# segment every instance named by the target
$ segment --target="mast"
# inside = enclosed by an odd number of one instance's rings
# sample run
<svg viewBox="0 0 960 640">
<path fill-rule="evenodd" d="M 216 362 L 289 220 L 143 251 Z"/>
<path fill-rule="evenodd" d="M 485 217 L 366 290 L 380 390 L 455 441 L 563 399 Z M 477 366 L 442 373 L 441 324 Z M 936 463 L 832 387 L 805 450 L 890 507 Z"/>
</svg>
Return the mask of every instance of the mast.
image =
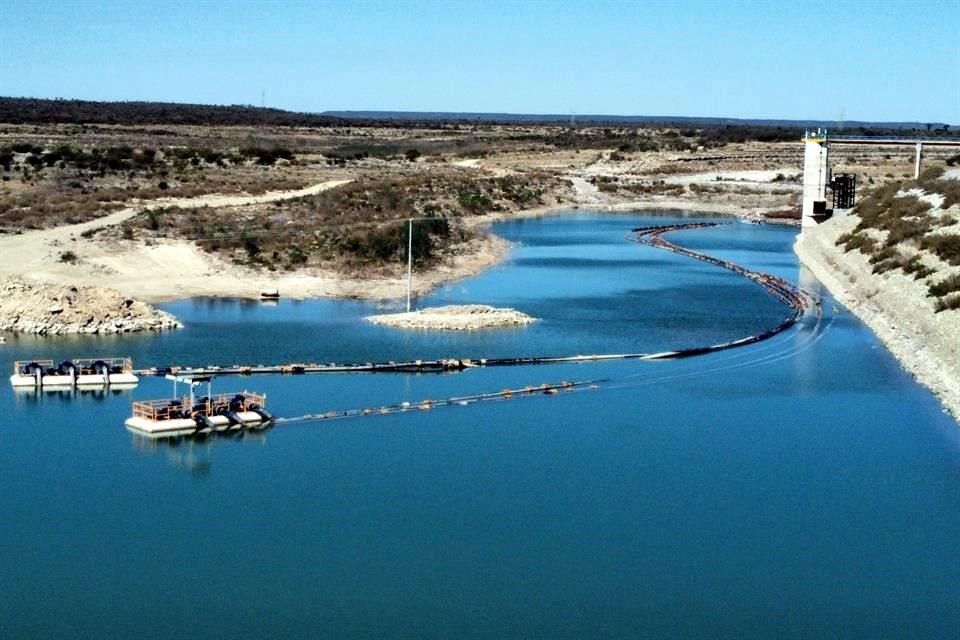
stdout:
<svg viewBox="0 0 960 640">
<path fill-rule="evenodd" d="M 411 296 L 412 274 L 412 232 L 413 218 L 409 219 L 408 234 L 408 254 L 407 277 L 407 292 L 406 311 L 410 313 L 411 307 Z"/>
</svg>

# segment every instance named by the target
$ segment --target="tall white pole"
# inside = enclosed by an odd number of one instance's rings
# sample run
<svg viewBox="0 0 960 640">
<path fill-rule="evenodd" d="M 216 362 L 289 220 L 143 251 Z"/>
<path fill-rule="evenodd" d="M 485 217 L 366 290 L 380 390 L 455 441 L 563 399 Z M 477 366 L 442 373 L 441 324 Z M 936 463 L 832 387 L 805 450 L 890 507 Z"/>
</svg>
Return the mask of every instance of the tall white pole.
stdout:
<svg viewBox="0 0 960 640">
<path fill-rule="evenodd" d="M 407 300 L 406 309 L 409 313 L 411 309 L 411 296 L 412 274 L 412 230 L 413 218 L 409 219 L 408 234 L 408 253 L 407 286 Z"/>
</svg>

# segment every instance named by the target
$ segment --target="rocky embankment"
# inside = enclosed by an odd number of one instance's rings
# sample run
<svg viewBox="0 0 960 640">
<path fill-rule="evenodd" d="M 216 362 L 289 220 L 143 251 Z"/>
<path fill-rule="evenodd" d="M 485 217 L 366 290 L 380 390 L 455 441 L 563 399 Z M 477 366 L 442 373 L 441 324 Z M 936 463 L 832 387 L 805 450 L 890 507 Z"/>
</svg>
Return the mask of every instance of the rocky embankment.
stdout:
<svg viewBox="0 0 960 640">
<path fill-rule="evenodd" d="M 182 327 L 181 323 L 172 315 L 127 297 L 112 289 L 89 286 L 75 286 L 33 282 L 13 278 L 0 282 L 0 331 L 46 335 L 77 334 L 112 334 L 145 331 L 160 331 Z"/>
<path fill-rule="evenodd" d="M 510 308 L 499 308 L 483 305 L 452 305 L 441 307 L 429 308 L 411 312 L 371 316 L 366 319 L 376 324 L 406 329 L 422 329 L 468 331 L 494 327 L 527 325 L 536 322 L 534 318 Z"/>
<path fill-rule="evenodd" d="M 899 270 L 875 274 L 867 256 L 858 251 L 846 251 L 835 243 L 841 235 L 854 229 L 858 219 L 852 216 L 840 216 L 813 228 L 805 228 L 798 238 L 794 248 L 801 260 L 830 291 L 835 297 L 870 327 L 908 371 L 938 396 L 946 409 L 956 417 L 960 417 L 960 311 L 936 312 L 925 285 Z"/>
</svg>

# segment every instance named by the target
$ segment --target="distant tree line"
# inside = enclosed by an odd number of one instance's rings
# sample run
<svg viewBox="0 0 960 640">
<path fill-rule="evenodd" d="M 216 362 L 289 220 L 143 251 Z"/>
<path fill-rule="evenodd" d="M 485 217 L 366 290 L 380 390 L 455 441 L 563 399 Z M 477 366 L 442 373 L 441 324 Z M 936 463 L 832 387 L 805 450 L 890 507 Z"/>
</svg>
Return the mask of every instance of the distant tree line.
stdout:
<svg viewBox="0 0 960 640">
<path fill-rule="evenodd" d="M 0 122 L 14 124 L 28 124 L 51 123 L 139 125 L 154 124 L 211 125 L 264 125 L 310 127 L 342 126 L 344 121 L 336 117 L 241 105 L 222 106 L 152 102 L 101 102 L 74 100 L 0 97 Z"/>
<path fill-rule="evenodd" d="M 21 124 L 66 123 L 75 124 L 160 125 L 262 125 L 312 127 L 329 127 L 333 126 L 422 128 L 473 125 L 515 124 L 540 125 L 557 130 L 550 142 L 562 147 L 590 147 L 601 139 L 593 134 L 588 139 L 581 134 L 592 129 L 602 129 L 606 138 L 610 130 L 675 129 L 685 138 L 692 138 L 695 131 L 707 147 L 751 140 L 769 142 L 798 140 L 804 125 L 773 121 L 741 121 L 716 122 L 716 118 L 677 118 L 610 117 L 609 123 L 598 117 L 571 126 L 561 120 L 540 116 L 504 116 L 500 118 L 465 118 L 463 114 L 404 114 L 400 117 L 390 117 L 387 112 L 345 112 L 337 115 L 302 113 L 244 105 L 209 105 L 151 102 L 100 102 L 79 100 L 0 97 L 0 123 Z M 849 123 L 831 128 L 831 132 L 861 135 L 908 135 L 912 133 L 935 137 L 957 135 L 947 124 L 894 123 L 890 124 Z M 375 157 L 377 152 L 362 149 L 343 154 L 345 158 L 362 152 Z M 667 140 L 666 149 L 674 146 Z"/>
</svg>

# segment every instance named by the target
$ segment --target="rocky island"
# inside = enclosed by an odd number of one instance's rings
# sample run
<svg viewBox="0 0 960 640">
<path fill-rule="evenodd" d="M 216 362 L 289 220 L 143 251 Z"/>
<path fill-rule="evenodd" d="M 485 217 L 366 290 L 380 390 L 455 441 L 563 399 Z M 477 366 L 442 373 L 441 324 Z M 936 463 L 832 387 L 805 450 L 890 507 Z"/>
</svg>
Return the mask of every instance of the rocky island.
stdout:
<svg viewBox="0 0 960 640">
<path fill-rule="evenodd" d="M 77 334 L 112 334 L 145 331 L 160 331 L 182 327 L 181 323 L 172 315 L 125 296 L 114 290 L 102 287 L 61 285 L 49 283 L 31 282 L 17 277 L 0 281 L 0 331 L 46 335 Z"/>
<path fill-rule="evenodd" d="M 494 327 L 523 326 L 533 323 L 536 319 L 511 308 L 497 308 L 485 305 L 450 305 L 441 307 L 430 308 L 409 312 L 371 316 L 366 319 L 375 324 L 406 329 L 469 331 Z"/>
</svg>

